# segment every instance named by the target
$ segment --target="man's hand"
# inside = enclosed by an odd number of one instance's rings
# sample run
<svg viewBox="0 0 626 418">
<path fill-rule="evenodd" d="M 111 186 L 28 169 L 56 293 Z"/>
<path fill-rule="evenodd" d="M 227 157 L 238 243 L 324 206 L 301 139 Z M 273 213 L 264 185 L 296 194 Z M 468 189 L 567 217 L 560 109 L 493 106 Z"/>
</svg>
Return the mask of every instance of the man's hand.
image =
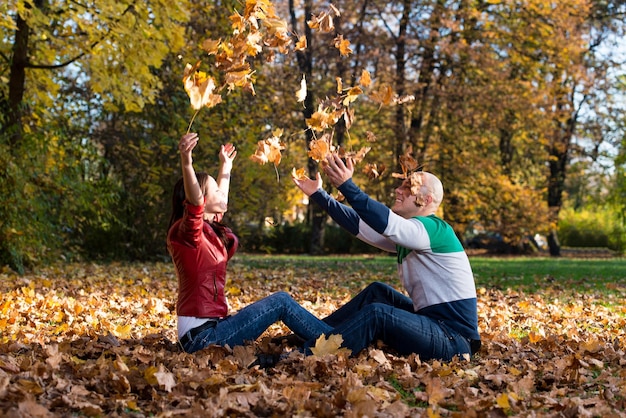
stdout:
<svg viewBox="0 0 626 418">
<path fill-rule="evenodd" d="M 327 157 L 327 164 L 323 164 L 323 170 L 328 177 L 332 185 L 337 188 L 351 178 L 352 178 L 354 171 L 354 166 L 352 158 L 347 159 L 346 163 L 336 154 L 332 154 Z"/>
<path fill-rule="evenodd" d="M 292 177 L 293 183 L 308 196 L 310 196 L 322 187 L 322 181 L 320 173 L 318 171 L 315 181 L 307 177 L 303 179 L 299 179 Z"/>
</svg>

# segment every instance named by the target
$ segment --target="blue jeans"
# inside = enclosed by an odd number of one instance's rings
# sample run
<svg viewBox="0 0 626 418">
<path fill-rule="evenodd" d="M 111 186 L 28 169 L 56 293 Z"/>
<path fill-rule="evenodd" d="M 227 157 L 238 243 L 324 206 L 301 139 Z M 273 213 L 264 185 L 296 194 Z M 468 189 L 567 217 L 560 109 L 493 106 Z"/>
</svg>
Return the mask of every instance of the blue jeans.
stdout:
<svg viewBox="0 0 626 418">
<path fill-rule="evenodd" d="M 215 326 L 202 331 L 182 347 L 186 352 L 192 353 L 213 344 L 232 347 L 244 344 L 249 341 L 255 341 L 270 325 L 281 320 L 293 332 L 305 340 L 315 340 L 321 335 L 330 331 L 332 327 L 326 324 L 302 307 L 286 292 L 277 292 L 245 307 L 235 314 L 218 321 Z"/>
<path fill-rule="evenodd" d="M 440 321 L 415 313 L 411 299 L 386 284 L 373 282 L 355 297 L 324 320 L 324 321 L 335 328 L 327 335 L 340 334 L 343 338 L 343 347 L 349 348 L 355 356 L 363 349 L 379 340 L 402 355 L 417 353 L 422 360 L 437 359 L 447 361 L 458 355 L 471 353 L 469 340 Z M 316 343 L 311 340 L 305 343 L 305 349 Z"/>
</svg>

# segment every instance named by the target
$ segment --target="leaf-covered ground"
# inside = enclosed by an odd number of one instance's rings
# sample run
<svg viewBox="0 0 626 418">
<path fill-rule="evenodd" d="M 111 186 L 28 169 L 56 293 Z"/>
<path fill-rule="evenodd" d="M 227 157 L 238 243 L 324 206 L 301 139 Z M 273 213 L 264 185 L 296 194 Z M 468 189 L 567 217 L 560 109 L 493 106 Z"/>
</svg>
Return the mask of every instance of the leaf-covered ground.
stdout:
<svg viewBox="0 0 626 418">
<path fill-rule="evenodd" d="M 541 294 L 526 294 L 518 290 L 479 288 L 479 308 L 483 347 L 476 357 L 444 363 L 394 355 L 376 346 L 353 358 L 340 353 L 305 358 L 296 352 L 273 368 L 248 367 L 258 349 L 268 352 L 278 348 L 269 342 L 270 337 L 289 333 L 280 324 L 273 326 L 255 346 L 207 349 L 189 356 L 176 345 L 174 304 L 176 292 L 176 278 L 170 263 L 150 264 L 76 264 L 53 267 L 20 277 L 5 269 L 0 275 L 0 416 L 15 417 L 84 416 L 198 416 L 399 417 L 412 416 L 445 417 L 500 416 L 609 417 L 626 416 L 626 285 L 616 282 L 612 288 L 578 294 L 563 285 L 545 288 Z M 379 273 L 353 262 L 350 268 L 254 267 L 238 261 L 230 267 L 228 292 L 233 310 L 275 291 L 284 289 L 321 318 L 370 281 L 382 279 Z M 396 285 L 392 268 L 389 283 Z"/>
</svg>

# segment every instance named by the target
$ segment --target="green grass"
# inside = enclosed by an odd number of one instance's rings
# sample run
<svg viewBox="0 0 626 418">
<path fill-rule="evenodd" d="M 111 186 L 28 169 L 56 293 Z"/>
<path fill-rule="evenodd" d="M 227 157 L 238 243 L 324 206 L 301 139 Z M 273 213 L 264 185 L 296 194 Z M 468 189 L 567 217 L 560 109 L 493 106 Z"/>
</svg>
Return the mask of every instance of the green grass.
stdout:
<svg viewBox="0 0 626 418">
<path fill-rule="evenodd" d="M 528 292 L 538 292 L 547 287 L 556 288 L 564 288 L 571 291 L 621 295 L 626 289 L 626 258 L 589 259 L 573 258 L 528 257 L 469 257 L 478 287 L 509 289 Z M 320 273 L 339 270 L 348 273 L 367 271 L 373 277 L 389 278 L 390 283 L 396 278 L 396 258 L 390 255 L 356 255 L 320 256 L 298 255 L 262 255 L 240 254 L 233 259 L 233 263 L 239 263 L 249 268 L 274 269 L 288 268 L 305 269 Z"/>
</svg>

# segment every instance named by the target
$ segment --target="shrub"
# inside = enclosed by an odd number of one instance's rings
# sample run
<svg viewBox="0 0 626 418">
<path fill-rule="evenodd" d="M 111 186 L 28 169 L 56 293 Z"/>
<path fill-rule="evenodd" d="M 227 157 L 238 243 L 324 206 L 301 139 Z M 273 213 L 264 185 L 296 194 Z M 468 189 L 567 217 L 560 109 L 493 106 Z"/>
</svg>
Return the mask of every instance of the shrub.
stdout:
<svg viewBox="0 0 626 418">
<path fill-rule="evenodd" d="M 568 208 L 561 211 L 559 222 L 558 234 L 562 245 L 572 247 L 605 247 L 610 249 L 619 253 L 624 253 L 626 245 L 626 226 L 620 220 L 615 210 L 610 207 L 597 207 L 578 210 Z"/>
</svg>

